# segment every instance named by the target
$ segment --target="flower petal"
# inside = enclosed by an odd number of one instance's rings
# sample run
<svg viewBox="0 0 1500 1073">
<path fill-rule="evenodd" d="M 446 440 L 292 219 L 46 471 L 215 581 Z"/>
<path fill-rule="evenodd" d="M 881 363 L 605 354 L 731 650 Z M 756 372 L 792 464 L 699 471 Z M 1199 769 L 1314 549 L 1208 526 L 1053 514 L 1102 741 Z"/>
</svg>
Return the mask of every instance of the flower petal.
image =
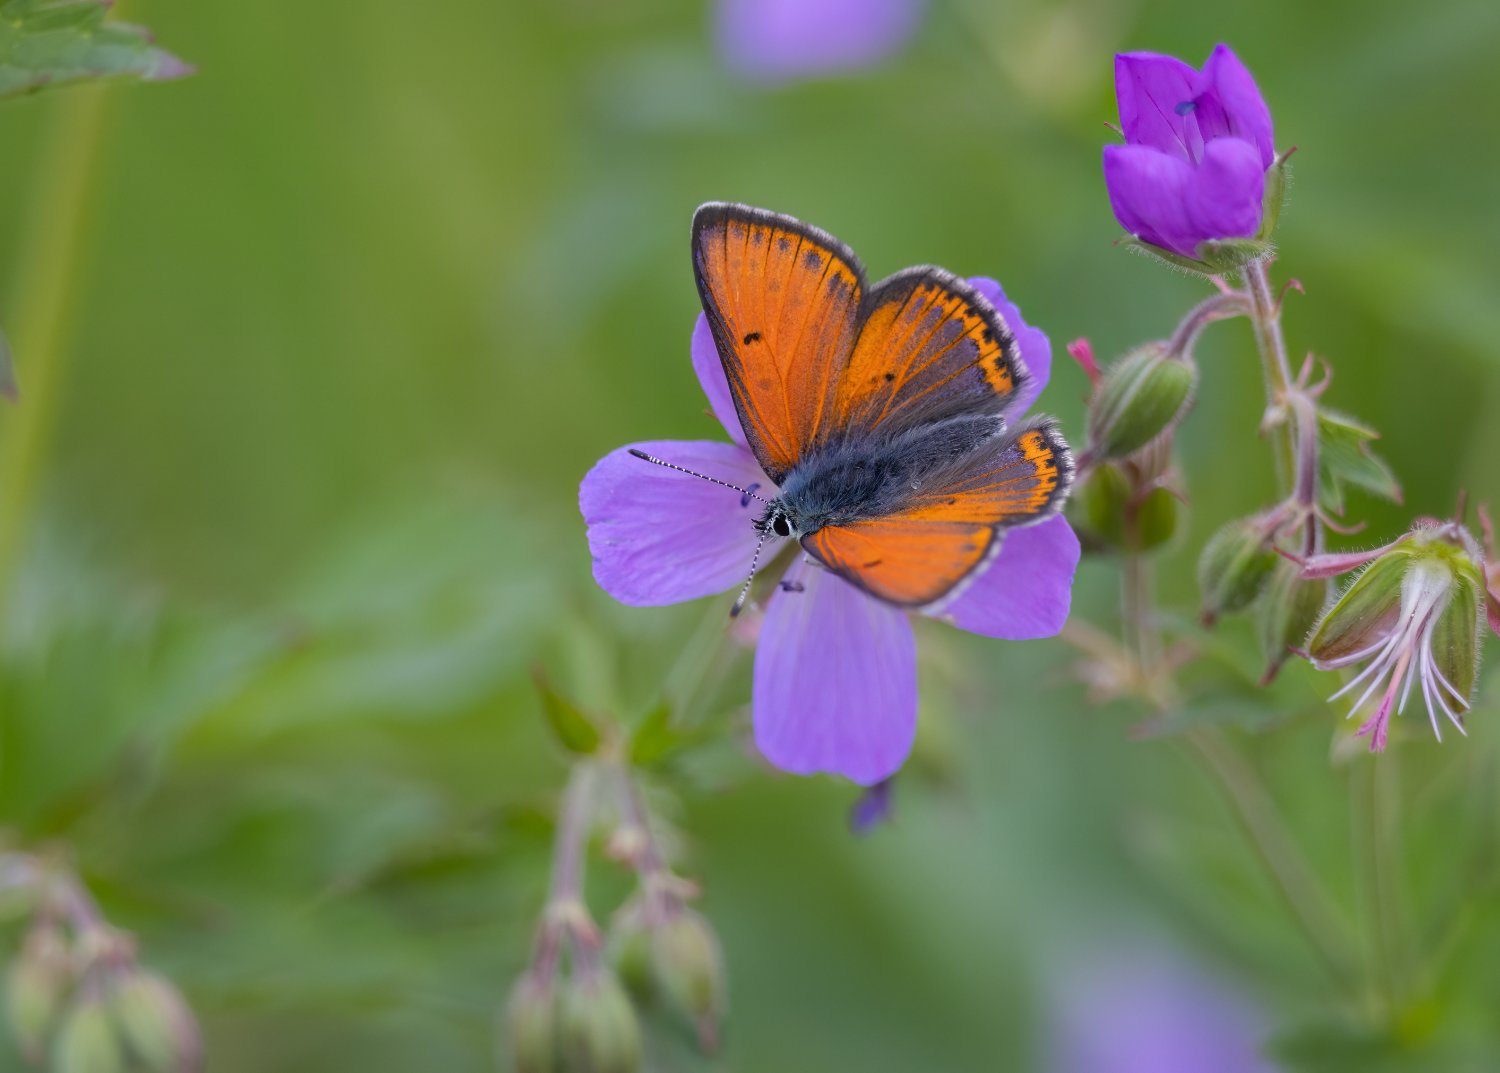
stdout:
<svg viewBox="0 0 1500 1073">
<path fill-rule="evenodd" d="M 1142 240 L 1188 257 L 1196 257 L 1196 247 L 1202 239 L 1191 220 L 1186 202 L 1186 193 L 1193 180 L 1193 167 L 1184 160 L 1146 146 L 1128 145 L 1108 145 L 1103 150 L 1103 168 L 1112 209 L 1122 227 Z"/>
<path fill-rule="evenodd" d="M 1016 640 L 1052 637 L 1060 632 L 1069 614 L 1074 577 L 1080 556 L 1080 542 L 1065 518 L 1056 516 L 1038 524 L 1005 532 L 999 556 L 939 617 L 967 631 L 986 636 Z"/>
<path fill-rule="evenodd" d="M 968 279 L 969 284 L 986 297 L 997 310 L 1014 337 L 1023 363 L 1030 374 L 1030 378 L 1007 407 L 1004 415 L 1008 423 L 1014 424 L 1032 405 L 1050 380 L 1051 358 L 1050 340 L 1044 332 L 1026 323 L 1016 305 L 1008 299 L 1001 285 L 995 280 L 983 276 Z"/>
<path fill-rule="evenodd" d="M 1202 161 L 1192 176 L 1187 192 L 1188 211 L 1198 242 L 1213 239 L 1253 236 L 1259 228 L 1262 216 L 1265 173 L 1255 148 L 1251 143 L 1235 138 L 1218 138 L 1206 144 Z"/>
<path fill-rule="evenodd" d="M 1151 147 L 1186 162 L 1196 161 L 1201 153 L 1202 139 L 1192 107 L 1183 107 L 1193 102 L 1198 72 L 1177 58 L 1153 53 L 1140 52 L 1115 55 L 1116 93 L 1122 129 L 1129 144 Z"/>
<path fill-rule="evenodd" d="M 899 50 L 918 28 L 926 0 L 717 0 L 717 45 L 730 66 L 745 76 L 766 81 L 779 81 L 855 69 L 872 65 Z"/>
<path fill-rule="evenodd" d="M 745 502 L 737 491 L 633 457 L 625 446 L 605 456 L 586 475 L 580 487 L 580 508 L 586 523 L 595 580 L 620 602 L 640 607 L 669 604 L 725 591 L 745 579 L 757 538 L 752 523 L 759 503 Z M 631 446 L 664 460 L 743 487 L 772 485 L 746 450 L 731 444 L 716 442 L 653 441 Z"/>
<path fill-rule="evenodd" d="M 748 446 L 706 315 L 700 313 L 695 324 L 691 345 L 691 354 L 694 370 L 715 416 L 733 441 L 743 447 Z"/>
<path fill-rule="evenodd" d="M 755 661 L 753 706 L 755 738 L 760 751 L 776 766 L 794 773 L 833 772 L 868 786 L 894 773 L 908 755 L 914 738 L 917 706 L 915 641 L 910 623 L 904 612 L 873 599 L 834 574 L 799 559 L 786 574 L 786 584 L 773 595 L 765 614 Z"/>
<path fill-rule="evenodd" d="M 1250 72 L 1228 45 L 1220 44 L 1213 51 L 1196 80 L 1194 97 L 1195 115 L 1204 141 L 1227 136 L 1247 141 L 1256 147 L 1263 170 L 1271 166 L 1275 158 L 1272 118 L 1269 109 Z"/>
</svg>

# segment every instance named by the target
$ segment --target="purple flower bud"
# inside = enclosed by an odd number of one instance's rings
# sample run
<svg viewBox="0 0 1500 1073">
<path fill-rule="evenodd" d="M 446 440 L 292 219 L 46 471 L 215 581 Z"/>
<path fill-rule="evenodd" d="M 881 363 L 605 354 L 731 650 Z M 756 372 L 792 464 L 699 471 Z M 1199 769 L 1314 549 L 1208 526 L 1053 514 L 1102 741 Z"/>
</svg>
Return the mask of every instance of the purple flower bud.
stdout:
<svg viewBox="0 0 1500 1073">
<path fill-rule="evenodd" d="M 1116 57 L 1116 92 L 1125 145 L 1106 146 L 1102 162 L 1112 207 L 1120 225 L 1145 244 L 1189 260 L 1204 259 L 1203 243 L 1262 237 L 1268 169 L 1277 166 L 1270 112 L 1250 73 L 1227 45 L 1219 44 L 1199 72 L 1174 57 L 1148 53 L 1121 54 Z"/>
</svg>

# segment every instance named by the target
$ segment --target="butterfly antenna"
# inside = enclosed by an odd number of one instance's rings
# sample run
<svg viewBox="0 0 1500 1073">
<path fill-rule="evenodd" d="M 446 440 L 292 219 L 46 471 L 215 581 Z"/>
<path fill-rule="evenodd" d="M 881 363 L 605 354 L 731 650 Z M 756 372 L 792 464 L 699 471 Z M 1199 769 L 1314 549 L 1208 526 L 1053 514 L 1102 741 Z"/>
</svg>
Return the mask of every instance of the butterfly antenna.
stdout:
<svg viewBox="0 0 1500 1073">
<path fill-rule="evenodd" d="M 768 535 L 766 532 L 762 532 L 757 542 L 752 558 L 749 575 L 738 595 L 735 602 L 730 611 L 730 618 L 737 617 L 741 612 L 745 604 L 757 571 L 761 551 Z"/>
<path fill-rule="evenodd" d="M 742 487 L 723 480 L 682 467 L 634 448 L 629 448 L 628 453 L 639 459 L 737 491 L 748 500 L 753 499 L 763 502 L 770 502 L 756 493 L 757 483 L 748 488 Z"/>
</svg>

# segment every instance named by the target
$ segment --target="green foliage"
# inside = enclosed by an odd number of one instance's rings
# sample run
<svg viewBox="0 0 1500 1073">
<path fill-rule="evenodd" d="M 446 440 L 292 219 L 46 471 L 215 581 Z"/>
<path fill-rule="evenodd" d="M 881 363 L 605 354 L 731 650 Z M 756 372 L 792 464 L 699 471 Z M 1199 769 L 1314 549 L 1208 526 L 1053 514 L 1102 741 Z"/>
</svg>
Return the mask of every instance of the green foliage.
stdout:
<svg viewBox="0 0 1500 1073">
<path fill-rule="evenodd" d="M 1340 413 L 1320 409 L 1318 414 L 1320 483 L 1324 507 L 1335 514 L 1344 513 L 1346 487 L 1352 485 L 1394 502 L 1402 502 L 1401 487 L 1389 465 L 1371 449 L 1370 444 L 1379 438 L 1379 434 L 1359 420 Z"/>
<path fill-rule="evenodd" d="M 191 71 L 182 61 L 154 44 L 151 35 L 141 27 L 106 20 L 110 0 L 6 0 L 0 4 L 0 96 L 90 79 L 131 76 L 152 82 L 180 77 Z"/>
</svg>

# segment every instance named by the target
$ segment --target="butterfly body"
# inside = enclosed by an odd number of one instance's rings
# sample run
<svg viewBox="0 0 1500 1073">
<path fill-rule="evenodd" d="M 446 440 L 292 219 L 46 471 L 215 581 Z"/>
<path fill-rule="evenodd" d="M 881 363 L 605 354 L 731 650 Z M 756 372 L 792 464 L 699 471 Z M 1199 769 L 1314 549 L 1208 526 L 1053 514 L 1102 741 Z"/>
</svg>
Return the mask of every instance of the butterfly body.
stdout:
<svg viewBox="0 0 1500 1073">
<path fill-rule="evenodd" d="M 994 557 L 1002 529 L 1040 521 L 1057 511 L 1072 481 L 1071 454 L 1054 424 L 1043 421 L 1008 427 L 1010 413 L 1030 376 L 1004 319 L 975 287 L 938 268 L 910 268 L 870 287 L 854 252 L 831 236 L 796 219 L 741 205 L 710 203 L 699 208 L 693 226 L 693 260 L 698 288 L 746 440 L 763 470 L 781 490 L 754 524 L 763 536 L 796 537 L 812 558 L 881 601 L 926 608 L 952 595 Z"/>
<path fill-rule="evenodd" d="M 994 414 L 954 417 L 929 425 L 921 425 L 872 441 L 853 440 L 835 441 L 815 450 L 784 477 L 781 495 L 769 505 L 765 515 L 773 521 L 776 514 L 786 518 L 791 532 L 777 534 L 802 536 L 830 526 L 844 526 L 895 512 L 925 487 L 945 484 L 953 470 L 963 468 L 975 452 L 983 451 L 1005 432 L 1004 420 Z"/>
</svg>

